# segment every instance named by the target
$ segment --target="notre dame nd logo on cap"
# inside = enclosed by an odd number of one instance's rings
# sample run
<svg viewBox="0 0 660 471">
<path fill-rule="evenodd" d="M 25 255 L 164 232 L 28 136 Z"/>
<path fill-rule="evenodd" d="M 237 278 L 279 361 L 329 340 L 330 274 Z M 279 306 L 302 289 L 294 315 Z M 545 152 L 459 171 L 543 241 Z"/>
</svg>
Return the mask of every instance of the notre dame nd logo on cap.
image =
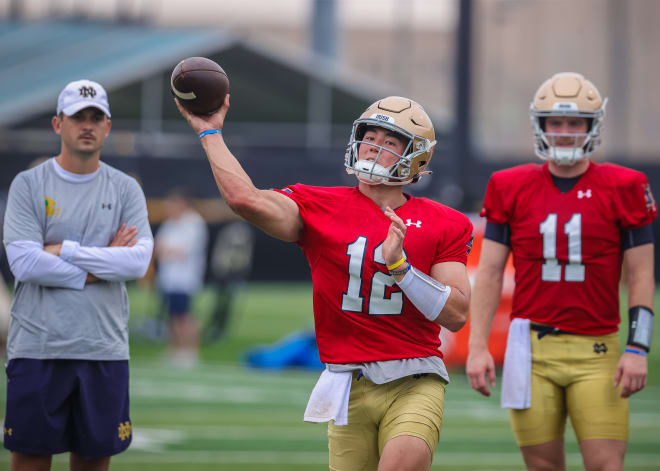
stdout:
<svg viewBox="0 0 660 471">
<path fill-rule="evenodd" d="M 96 90 L 91 86 L 81 86 L 79 90 L 81 96 L 86 98 L 89 97 L 94 98 L 97 94 Z"/>
<path fill-rule="evenodd" d="M 57 115 L 61 113 L 70 116 L 85 108 L 92 107 L 96 108 L 102 111 L 109 117 L 111 117 L 106 90 L 98 83 L 87 79 L 75 81 L 70 83 L 63 89 L 58 98 Z"/>
</svg>

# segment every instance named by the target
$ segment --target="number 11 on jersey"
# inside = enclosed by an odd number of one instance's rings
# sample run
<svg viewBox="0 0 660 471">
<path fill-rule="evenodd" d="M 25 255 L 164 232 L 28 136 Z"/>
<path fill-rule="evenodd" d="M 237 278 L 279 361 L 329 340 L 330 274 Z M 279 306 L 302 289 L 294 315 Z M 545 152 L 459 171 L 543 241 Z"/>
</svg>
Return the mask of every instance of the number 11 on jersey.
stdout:
<svg viewBox="0 0 660 471">
<path fill-rule="evenodd" d="M 581 282 L 585 281 L 585 267 L 582 263 L 581 244 L 581 213 L 574 213 L 568 222 L 564 224 L 564 232 L 568 237 L 568 263 L 565 267 L 564 280 L 572 282 Z M 543 237 L 543 256 L 545 260 L 542 266 L 542 281 L 556 282 L 561 281 L 562 266 L 558 262 L 556 252 L 557 213 L 550 213 L 546 219 L 539 226 L 539 231 Z"/>
</svg>

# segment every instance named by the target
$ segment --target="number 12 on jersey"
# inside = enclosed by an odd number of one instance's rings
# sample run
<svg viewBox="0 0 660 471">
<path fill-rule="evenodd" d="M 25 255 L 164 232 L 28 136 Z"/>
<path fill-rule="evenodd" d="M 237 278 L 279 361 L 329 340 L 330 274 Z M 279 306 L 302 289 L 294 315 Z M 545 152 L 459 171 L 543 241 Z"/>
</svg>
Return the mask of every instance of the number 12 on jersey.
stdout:
<svg viewBox="0 0 660 471">
<path fill-rule="evenodd" d="M 348 269 L 349 279 L 346 291 L 342 296 L 342 310 L 352 312 L 364 312 L 364 297 L 360 296 L 363 278 L 362 273 L 367 243 L 367 237 L 359 236 L 355 241 L 347 245 L 346 253 L 349 257 Z M 402 315 L 403 303 L 403 296 L 401 292 L 391 292 L 390 297 L 386 297 L 386 287 L 392 287 L 395 283 L 394 277 L 377 270 L 370 281 L 370 293 L 368 315 Z M 373 259 L 377 264 L 386 265 L 382 253 L 382 243 L 374 248 Z"/>
<path fill-rule="evenodd" d="M 585 281 L 585 267 L 582 263 L 581 244 L 581 213 L 574 213 L 568 222 L 564 224 L 564 232 L 568 237 L 568 263 L 565 267 L 564 280 L 571 282 L 581 282 Z M 542 281 L 556 282 L 561 281 L 562 267 L 558 262 L 556 252 L 557 217 L 557 213 L 550 213 L 546 219 L 539 226 L 539 231 L 543 237 L 543 256 L 545 260 L 542 266 Z"/>
</svg>

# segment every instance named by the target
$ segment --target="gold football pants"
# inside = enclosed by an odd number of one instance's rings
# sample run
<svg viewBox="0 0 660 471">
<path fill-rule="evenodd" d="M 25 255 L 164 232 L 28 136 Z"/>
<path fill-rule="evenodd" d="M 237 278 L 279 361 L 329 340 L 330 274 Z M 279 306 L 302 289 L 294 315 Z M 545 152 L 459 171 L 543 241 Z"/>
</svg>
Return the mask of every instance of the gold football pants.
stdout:
<svg viewBox="0 0 660 471">
<path fill-rule="evenodd" d="M 563 437 L 567 415 L 571 419 L 578 441 L 589 439 L 610 439 L 627 441 L 629 420 L 628 400 L 620 397 L 621 387 L 614 387 L 615 373 L 619 358 L 619 341 L 617 333 L 600 336 L 591 336 L 567 334 L 546 335 L 539 339 L 536 331 L 531 331 L 532 367 L 532 391 L 531 408 L 522 410 L 510 409 L 510 416 L 514 432 L 519 446 L 537 445 Z"/>
</svg>

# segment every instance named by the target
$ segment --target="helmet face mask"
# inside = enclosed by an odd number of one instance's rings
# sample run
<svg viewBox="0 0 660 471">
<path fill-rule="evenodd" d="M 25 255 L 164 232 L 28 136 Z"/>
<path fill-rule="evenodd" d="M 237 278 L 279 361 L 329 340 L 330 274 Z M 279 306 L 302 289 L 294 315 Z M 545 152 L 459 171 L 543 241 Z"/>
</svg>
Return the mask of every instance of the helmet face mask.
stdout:
<svg viewBox="0 0 660 471">
<path fill-rule="evenodd" d="M 552 161 L 560 165 L 571 165 L 589 156 L 597 150 L 601 141 L 600 134 L 603 124 L 607 99 L 603 100 L 595 86 L 581 75 L 574 73 L 558 73 L 543 83 L 538 89 L 530 106 L 530 118 L 533 129 L 535 154 L 542 159 Z M 545 125 L 546 119 L 551 117 L 573 117 L 586 118 L 588 125 L 586 133 L 577 133 L 563 134 L 546 132 Z M 557 140 L 566 141 L 574 138 L 573 145 L 556 145 Z"/>
<path fill-rule="evenodd" d="M 359 180 L 367 184 L 403 185 L 417 182 L 422 175 L 431 173 L 425 170 L 431 158 L 435 143 L 433 126 L 427 114 L 420 105 L 409 99 L 400 97 L 387 97 L 371 105 L 354 123 L 345 156 L 345 165 L 347 173 L 356 175 Z M 402 153 L 398 154 L 391 149 L 363 140 L 366 133 L 370 127 L 382 128 L 392 132 L 406 145 Z M 361 145 L 378 148 L 378 153 L 375 160 L 359 160 L 359 149 Z M 386 168 L 382 164 L 382 154 L 390 154 L 399 160 Z"/>
</svg>

